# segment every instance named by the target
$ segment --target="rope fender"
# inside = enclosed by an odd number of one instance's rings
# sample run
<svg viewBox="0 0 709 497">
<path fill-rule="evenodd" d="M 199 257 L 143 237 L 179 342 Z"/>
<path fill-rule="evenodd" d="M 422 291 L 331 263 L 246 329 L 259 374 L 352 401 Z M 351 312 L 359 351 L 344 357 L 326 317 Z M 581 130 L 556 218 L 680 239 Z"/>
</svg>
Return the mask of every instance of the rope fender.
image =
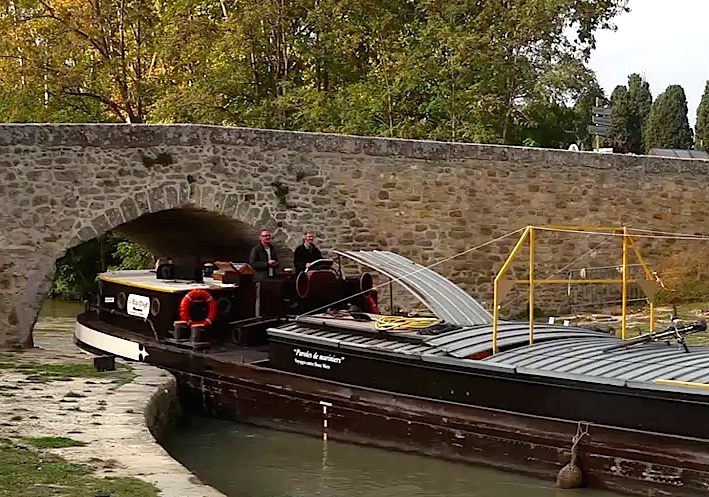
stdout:
<svg viewBox="0 0 709 497">
<path fill-rule="evenodd" d="M 583 480 L 583 473 L 577 463 L 578 459 L 578 444 L 584 436 L 589 435 L 589 422 L 578 422 L 576 434 L 572 437 L 571 457 L 571 461 L 566 465 L 560 469 L 556 479 L 556 487 L 563 489 L 571 489 L 580 487 Z"/>
</svg>

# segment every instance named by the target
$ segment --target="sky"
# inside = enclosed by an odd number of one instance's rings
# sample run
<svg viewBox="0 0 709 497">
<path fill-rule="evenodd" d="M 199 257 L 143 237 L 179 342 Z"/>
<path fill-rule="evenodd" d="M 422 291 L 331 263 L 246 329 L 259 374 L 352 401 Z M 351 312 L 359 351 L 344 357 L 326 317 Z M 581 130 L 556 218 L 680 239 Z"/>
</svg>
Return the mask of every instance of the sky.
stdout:
<svg viewBox="0 0 709 497">
<path fill-rule="evenodd" d="M 679 84 L 684 88 L 688 102 L 688 116 L 690 125 L 694 126 L 697 108 L 709 76 L 709 0 L 630 0 L 628 5 L 632 11 L 620 15 L 615 20 L 617 31 L 598 31 L 597 36 L 597 48 L 591 55 L 590 66 L 596 73 L 599 82 L 608 97 L 618 84 L 627 84 L 627 76 L 632 73 L 640 73 L 649 83 L 653 99 L 671 84 Z"/>
</svg>

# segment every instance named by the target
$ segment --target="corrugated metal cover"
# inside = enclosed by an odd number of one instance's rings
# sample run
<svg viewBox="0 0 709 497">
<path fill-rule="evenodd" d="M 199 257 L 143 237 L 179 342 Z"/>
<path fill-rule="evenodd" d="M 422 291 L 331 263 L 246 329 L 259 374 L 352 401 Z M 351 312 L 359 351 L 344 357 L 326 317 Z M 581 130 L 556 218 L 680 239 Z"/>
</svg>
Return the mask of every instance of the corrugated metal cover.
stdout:
<svg viewBox="0 0 709 497">
<path fill-rule="evenodd" d="M 433 348 L 424 343 L 413 343 L 405 341 L 399 341 L 377 336 L 368 337 L 345 332 L 339 333 L 324 333 L 325 330 L 315 327 L 294 323 L 275 328 L 271 328 L 267 330 L 270 337 L 282 338 L 301 342 L 310 341 L 314 344 L 335 347 L 349 347 L 409 356 L 419 356 L 425 352 L 430 352 Z"/>
<path fill-rule="evenodd" d="M 688 354 L 678 343 L 645 343 L 622 349 L 614 348 L 623 341 L 604 332 L 575 327 L 535 323 L 534 345 L 529 345 L 528 322 L 501 322 L 498 327 L 498 346 L 500 351 L 496 355 L 474 360 L 469 357 L 491 353 L 492 325 L 469 326 L 437 335 L 420 335 L 420 341 L 413 342 L 393 335 L 389 336 L 374 333 L 369 336 L 337 330 L 334 323 L 326 328 L 295 323 L 269 329 L 269 335 L 336 347 L 355 348 L 378 354 L 413 357 L 434 363 L 456 364 L 473 369 L 487 366 L 526 375 L 535 375 L 603 384 L 626 385 L 633 388 L 656 388 L 658 379 L 709 385 L 709 347 L 692 345 Z M 693 388 L 693 393 L 709 395 L 709 388 Z M 661 389 L 687 389 L 679 385 L 662 385 Z"/>
<path fill-rule="evenodd" d="M 475 325 L 492 323 L 492 315 L 475 299 L 449 280 L 434 271 L 416 263 L 407 258 L 393 252 L 376 250 L 374 251 L 357 251 L 335 252 L 361 264 L 369 267 L 395 280 L 409 291 L 439 318 L 449 323 L 461 325 Z"/>
<path fill-rule="evenodd" d="M 537 343 L 501 352 L 483 360 L 491 363 L 558 373 L 566 373 L 630 381 L 653 382 L 661 379 L 700 383 L 709 383 L 709 348 L 702 346 L 690 346 L 690 352 L 686 353 L 679 344 L 648 343 L 624 349 L 606 350 L 611 346 L 619 344 L 621 339 L 611 336 L 593 338 L 581 340 L 577 337 L 571 338 L 563 338 L 546 343 Z"/>
</svg>

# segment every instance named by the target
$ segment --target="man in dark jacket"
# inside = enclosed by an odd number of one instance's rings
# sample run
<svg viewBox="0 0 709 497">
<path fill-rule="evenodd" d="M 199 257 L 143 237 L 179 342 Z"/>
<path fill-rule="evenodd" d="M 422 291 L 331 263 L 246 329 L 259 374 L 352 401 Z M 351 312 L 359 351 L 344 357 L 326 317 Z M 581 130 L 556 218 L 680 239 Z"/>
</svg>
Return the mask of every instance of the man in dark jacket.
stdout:
<svg viewBox="0 0 709 497">
<path fill-rule="evenodd" d="M 252 248 L 249 258 L 249 264 L 255 270 L 254 281 L 262 281 L 268 278 L 275 276 L 278 265 L 279 265 L 278 258 L 275 248 L 271 243 L 271 234 L 269 230 L 265 229 L 260 232 L 260 243 Z"/>
<path fill-rule="evenodd" d="M 314 243 L 315 235 L 313 231 L 306 231 L 303 238 L 303 243 L 297 247 L 294 253 L 294 265 L 296 273 L 297 274 L 303 271 L 311 265 L 311 263 L 322 258 L 321 252 Z"/>
</svg>

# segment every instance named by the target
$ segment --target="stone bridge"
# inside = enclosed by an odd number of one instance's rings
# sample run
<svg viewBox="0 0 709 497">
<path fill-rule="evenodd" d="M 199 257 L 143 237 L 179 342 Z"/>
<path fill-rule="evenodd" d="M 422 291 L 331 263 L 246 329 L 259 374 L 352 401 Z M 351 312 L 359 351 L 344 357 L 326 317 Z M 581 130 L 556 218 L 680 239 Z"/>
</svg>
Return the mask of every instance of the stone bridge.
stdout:
<svg viewBox="0 0 709 497">
<path fill-rule="evenodd" d="M 709 233 L 709 163 L 703 161 L 614 155 L 468 144 L 460 144 L 189 125 L 9 125 L 0 125 L 0 347 L 19 348 L 32 345 L 31 331 L 40 305 L 50 288 L 56 260 L 68 250 L 109 230 L 118 230 L 160 255 L 194 254 L 243 260 L 262 226 L 273 230 L 277 244 L 285 251 L 295 249 L 305 228 L 317 230 L 321 248 L 381 248 L 397 251 L 423 264 L 437 262 L 530 224 L 622 225 L 672 231 Z M 491 279 L 517 238 L 510 237 L 436 267 L 440 270 L 485 301 L 491 299 Z M 558 266 L 594 244 L 558 240 L 549 248 L 540 248 L 540 259 Z"/>
</svg>

